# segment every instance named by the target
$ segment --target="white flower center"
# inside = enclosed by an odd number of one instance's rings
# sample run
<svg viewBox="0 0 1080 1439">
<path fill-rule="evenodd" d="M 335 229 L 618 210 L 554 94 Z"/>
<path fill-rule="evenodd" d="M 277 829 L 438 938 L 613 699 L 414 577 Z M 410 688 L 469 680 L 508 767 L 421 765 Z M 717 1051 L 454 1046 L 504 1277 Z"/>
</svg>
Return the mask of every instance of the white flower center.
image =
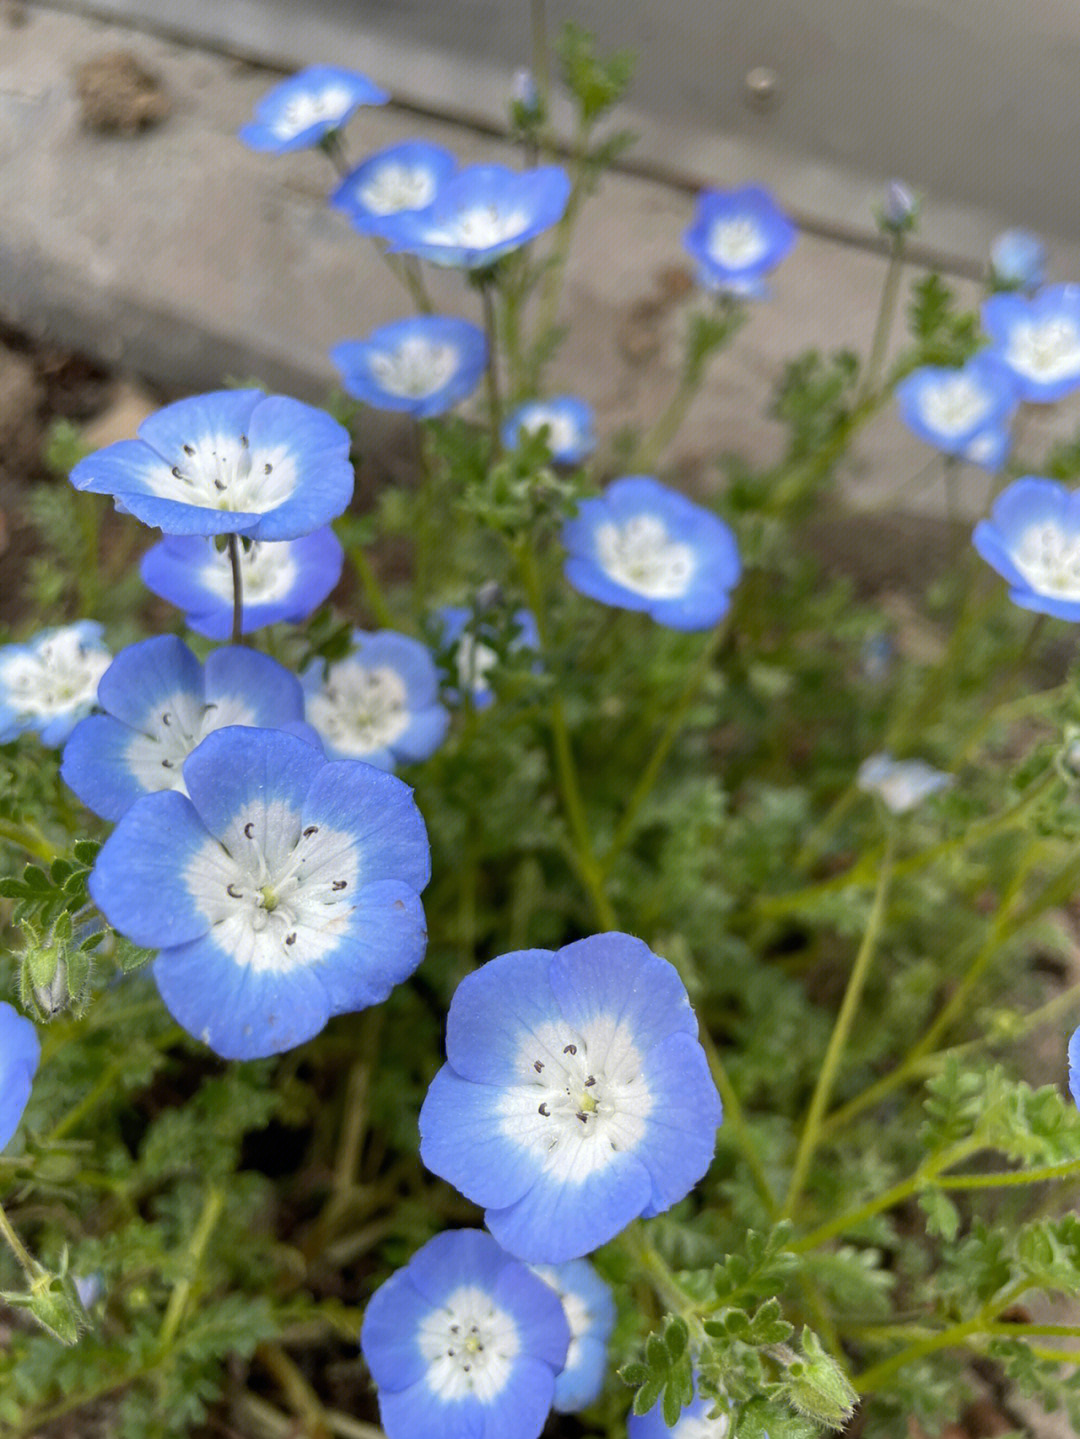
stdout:
<svg viewBox="0 0 1080 1439">
<path fill-rule="evenodd" d="M 1013 562 L 1035 592 L 1068 600 L 1080 600 L 1080 534 L 1063 532 L 1057 525 L 1047 522 L 1028 527 L 1011 553 Z"/>
<path fill-rule="evenodd" d="M 425 208 L 433 200 L 437 187 L 432 173 L 421 166 L 413 166 L 389 161 L 376 169 L 359 190 L 359 199 L 370 214 L 383 215 Z"/>
<path fill-rule="evenodd" d="M 124 754 L 129 770 L 147 792 L 173 789 L 186 794 L 182 770 L 183 763 L 195 747 L 213 730 L 230 725 L 252 725 L 255 714 L 240 696 L 226 696 L 215 702 L 205 704 L 197 694 L 181 690 L 171 695 L 158 707 L 143 717 L 141 731 L 133 736 Z"/>
<path fill-rule="evenodd" d="M 301 815 L 282 799 L 249 802 L 232 818 L 222 842 L 210 837 L 191 857 L 183 874 L 186 886 L 211 928 L 212 939 L 239 965 L 260 971 L 286 971 L 316 960 L 336 948 L 350 923 L 360 866 L 356 843 L 352 834 L 315 823 L 302 827 Z"/>
<path fill-rule="evenodd" d="M 974 428 L 988 415 L 992 407 L 992 398 L 983 388 L 965 375 L 950 376 L 937 384 L 922 391 L 919 402 L 924 420 L 929 428 L 947 438 Z"/>
<path fill-rule="evenodd" d="M 497 1306 L 486 1291 L 476 1286 L 463 1286 L 453 1292 L 446 1301 L 422 1320 L 418 1331 L 418 1346 L 428 1365 L 426 1380 L 429 1390 L 442 1402 L 459 1401 L 470 1397 L 486 1404 L 491 1403 L 503 1390 L 511 1375 L 514 1361 L 521 1347 L 518 1329 L 511 1315 Z"/>
<path fill-rule="evenodd" d="M 171 468 L 162 459 L 148 472 L 146 479 L 153 493 L 160 498 L 222 511 L 260 514 L 275 509 L 287 500 L 296 488 L 297 476 L 294 454 L 283 444 L 252 450 L 246 435 L 207 435 L 183 445 L 182 461 Z"/>
<path fill-rule="evenodd" d="M 671 1432 L 673 1439 L 726 1439 L 730 1425 L 729 1415 L 721 1413 L 717 1418 L 711 1419 L 702 1414 L 682 1417 Z"/>
<path fill-rule="evenodd" d="M 633 1150 L 640 1142 L 655 1101 L 641 1071 L 641 1060 L 628 1029 L 603 1014 L 578 1033 L 557 1022 L 543 1023 L 527 1036 L 519 1053 L 520 1083 L 508 1089 L 499 1105 L 502 1132 L 515 1142 L 540 1154 L 546 1171 L 564 1182 L 579 1183 L 608 1165 L 618 1152 Z"/>
<path fill-rule="evenodd" d="M 454 245 L 470 249 L 483 250 L 512 240 L 525 231 L 532 216 L 520 209 L 504 211 L 494 204 L 487 204 L 463 211 L 452 217 L 445 226 L 431 230 L 425 238 L 429 243 Z"/>
<path fill-rule="evenodd" d="M 320 91 L 302 92 L 288 101 L 269 127 L 279 139 L 286 140 L 293 138 L 315 124 L 328 122 L 335 127 L 341 122 L 353 101 L 353 96 L 349 89 L 339 84 L 332 84 Z"/>
<path fill-rule="evenodd" d="M 32 651 L 13 654 L 0 663 L 0 685 L 7 691 L 6 702 L 18 715 L 49 719 L 67 713 L 80 706 L 92 706 L 96 700 L 98 683 L 111 661 L 111 656 L 103 650 L 87 648 L 74 628 L 61 631 L 36 645 Z"/>
<path fill-rule="evenodd" d="M 1009 333 L 1006 360 L 1016 371 L 1040 382 L 1052 382 L 1080 373 L 1080 334 L 1074 321 L 1068 318 L 1056 317 L 1036 322 L 1026 320 L 1016 324 Z"/>
<path fill-rule="evenodd" d="M 441 390 L 455 374 L 459 366 L 460 359 L 457 347 L 447 343 L 436 343 L 422 337 L 415 336 L 402 341 L 393 351 L 375 351 L 369 358 L 369 368 L 378 385 L 389 394 L 412 398 L 424 398 Z"/>
<path fill-rule="evenodd" d="M 290 541 L 256 542 L 240 547 L 242 595 L 245 605 L 249 603 L 269 604 L 287 598 L 296 583 L 298 568 Z M 227 547 L 218 550 L 212 539 L 208 543 L 208 561 L 200 567 L 199 578 L 204 588 L 225 602 L 232 604 L 233 584 L 231 563 Z"/>
<path fill-rule="evenodd" d="M 399 673 L 388 666 L 367 667 L 356 659 L 348 659 L 330 666 L 323 689 L 307 700 L 307 719 L 337 752 L 360 758 L 369 753 L 390 746 L 408 727 L 411 721 L 406 686 Z"/>
<path fill-rule="evenodd" d="M 696 566 L 695 554 L 689 545 L 670 540 L 663 520 L 653 515 L 643 513 L 620 524 L 608 521 L 597 528 L 596 543 L 599 563 L 609 577 L 633 592 L 654 599 L 668 599 L 683 596 L 692 580 Z"/>
<path fill-rule="evenodd" d="M 576 446 L 579 441 L 578 428 L 572 420 L 559 410 L 548 408 L 532 410 L 523 417 L 519 427 L 531 435 L 537 433 L 546 425 L 548 432 L 548 446 L 554 456 Z"/>
<path fill-rule="evenodd" d="M 768 249 L 768 242 L 760 227 L 751 217 L 737 216 L 727 219 L 717 220 L 710 229 L 706 249 L 711 258 L 724 268 L 738 270 L 751 266 L 763 257 Z"/>
</svg>

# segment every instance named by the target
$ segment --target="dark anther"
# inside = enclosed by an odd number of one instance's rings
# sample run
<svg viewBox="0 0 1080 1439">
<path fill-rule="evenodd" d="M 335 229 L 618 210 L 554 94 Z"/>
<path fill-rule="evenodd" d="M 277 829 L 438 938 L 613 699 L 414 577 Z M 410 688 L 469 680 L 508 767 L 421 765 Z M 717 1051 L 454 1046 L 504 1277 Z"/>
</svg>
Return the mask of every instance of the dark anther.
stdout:
<svg viewBox="0 0 1080 1439">
<path fill-rule="evenodd" d="M 455 1349 L 448 1349 L 447 1353 L 448 1357 L 453 1357 L 455 1353 Z"/>
<path fill-rule="evenodd" d="M 180 481 L 185 478 L 178 466 L 173 466 L 171 472 L 172 476 Z"/>
<path fill-rule="evenodd" d="M 308 825 L 302 832 L 303 837 L 310 837 L 318 832 L 318 825 Z"/>
<path fill-rule="evenodd" d="M 171 716 L 168 712 L 164 712 L 161 717 L 163 725 L 168 726 L 171 724 Z"/>
<path fill-rule="evenodd" d="M 332 891 L 343 891 L 347 886 L 347 881 L 342 880 L 332 882 Z"/>
<path fill-rule="evenodd" d="M 264 466 L 264 475 L 271 475 L 274 466 L 270 463 L 266 463 Z"/>
<path fill-rule="evenodd" d="M 588 1119 L 588 1115 L 584 1112 L 578 1110 L 576 1116 L 582 1123 L 587 1125 Z"/>
<path fill-rule="evenodd" d="M 577 1051 L 577 1046 L 572 1043 L 564 1047 L 563 1053 L 565 1054 L 576 1055 Z"/>
<path fill-rule="evenodd" d="M 241 448 L 246 450 L 249 446 L 249 440 L 247 434 L 241 434 L 240 441 Z"/>
<path fill-rule="evenodd" d="M 545 1117 L 550 1117 L 550 1110 L 546 1102 L 542 1102 L 538 1107 L 538 1112 Z"/>
<path fill-rule="evenodd" d="M 238 899 L 242 897 L 242 891 L 236 888 L 233 883 L 227 884 L 227 893 L 233 898 Z"/>
<path fill-rule="evenodd" d="M 247 822 L 244 827 L 244 833 L 247 838 L 252 839 L 254 838 L 254 822 Z"/>
<path fill-rule="evenodd" d="M 476 1347 L 477 1352 L 483 1352 L 484 1348 L 483 1343 L 478 1343 Z"/>
<path fill-rule="evenodd" d="M 471 1364 L 464 1364 L 462 1367 L 464 1372 L 467 1373 L 471 1372 Z"/>
<path fill-rule="evenodd" d="M 163 759 L 161 762 L 162 767 L 168 769 L 172 769 L 175 767 L 173 761 L 168 759 Z"/>
<path fill-rule="evenodd" d="M 542 1072 L 544 1067 L 543 1063 L 539 1059 L 534 1062 L 534 1069 L 538 1074 Z"/>
<path fill-rule="evenodd" d="M 183 444 L 183 452 L 190 457 L 192 457 L 196 454 L 194 447 L 189 444 Z"/>
<path fill-rule="evenodd" d="M 286 936 L 284 941 L 287 946 L 292 946 L 296 941 L 297 935 L 294 931 Z"/>
<path fill-rule="evenodd" d="M 450 1333 L 456 1334 L 460 1332 L 460 1326 L 456 1324 L 450 1326 Z"/>
<path fill-rule="evenodd" d="M 224 491 L 227 487 L 225 483 L 220 480 L 215 479 L 214 484 L 216 490 L 220 491 Z"/>
<path fill-rule="evenodd" d="M 585 1079 L 584 1084 L 585 1087 L 591 1087 L 595 1085 L 596 1081 L 595 1077 L 590 1075 Z"/>
</svg>

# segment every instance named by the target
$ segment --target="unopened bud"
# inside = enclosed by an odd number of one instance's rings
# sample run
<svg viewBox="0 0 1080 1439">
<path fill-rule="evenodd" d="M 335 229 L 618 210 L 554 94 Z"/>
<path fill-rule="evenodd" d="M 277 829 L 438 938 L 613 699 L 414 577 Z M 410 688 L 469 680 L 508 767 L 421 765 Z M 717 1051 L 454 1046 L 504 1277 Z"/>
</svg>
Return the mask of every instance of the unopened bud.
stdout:
<svg viewBox="0 0 1080 1439">
<path fill-rule="evenodd" d="M 1034 291 L 1043 283 L 1046 263 L 1046 248 L 1039 236 L 1023 229 L 1011 229 L 1003 232 L 994 239 L 990 247 L 991 281 L 995 288 Z"/>
</svg>

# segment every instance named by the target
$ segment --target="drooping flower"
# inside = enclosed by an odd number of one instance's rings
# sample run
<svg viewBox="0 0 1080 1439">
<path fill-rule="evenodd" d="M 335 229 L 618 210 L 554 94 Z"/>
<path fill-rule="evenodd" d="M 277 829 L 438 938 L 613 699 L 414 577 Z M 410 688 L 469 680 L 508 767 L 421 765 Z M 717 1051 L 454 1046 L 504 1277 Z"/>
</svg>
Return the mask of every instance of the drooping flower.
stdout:
<svg viewBox="0 0 1080 1439">
<path fill-rule="evenodd" d="M 143 796 L 125 813 L 100 852 L 89 882 L 91 896 L 113 926 L 139 946 L 160 950 L 152 970 L 164 1002 L 178 1023 L 225 1058 L 253 1059 L 286 1050 L 318 1034 L 331 1016 L 379 1003 L 416 968 L 424 953 L 426 934 L 419 894 L 430 876 L 430 856 L 424 824 L 407 785 L 367 764 L 329 760 L 302 739 L 276 730 L 232 727 L 211 733 L 184 762 L 185 795 L 172 791 Z"/>
<path fill-rule="evenodd" d="M 1048 479 L 1024 475 L 1007 487 L 995 501 L 989 518 L 977 522 L 972 539 L 978 553 L 1011 584 L 1010 599 L 1023 608 L 1069 620 L 1080 620 L 1080 492 L 1073 492 Z"/>
<path fill-rule="evenodd" d="M 563 1306 L 571 1335 L 564 1368 L 556 1380 L 553 1408 L 560 1413 L 577 1412 L 595 1401 L 602 1391 L 607 1363 L 607 1345 L 615 1323 L 616 1311 L 611 1289 L 586 1259 L 576 1259 L 560 1265 L 533 1266 L 533 1271 L 555 1290 Z"/>
<path fill-rule="evenodd" d="M 0 1002 L 0 1153 L 11 1143 L 30 1096 L 33 1078 L 38 1066 L 40 1055 L 40 1045 L 35 1027 L 31 1021 L 20 1014 L 8 1002 Z"/>
<path fill-rule="evenodd" d="M 995 237 L 990 246 L 991 279 L 998 288 L 1033 292 L 1044 283 L 1047 254 L 1045 244 L 1037 234 L 1018 228 L 1004 231 Z"/>
<path fill-rule="evenodd" d="M 792 249 L 798 237 L 797 228 L 779 207 L 771 194 L 761 186 L 751 185 L 730 190 L 707 190 L 700 193 L 692 222 L 683 235 L 684 245 L 698 266 L 698 281 L 705 287 L 753 297 L 761 297 L 767 292 L 762 278 L 780 263 Z"/>
<path fill-rule="evenodd" d="M 447 693 L 454 702 L 459 702 L 463 695 L 468 694 L 475 709 L 485 709 L 495 701 L 490 678 L 499 665 L 499 636 L 496 620 L 465 606 L 443 606 L 434 616 L 443 647 L 453 648 L 453 668 L 457 684 Z M 535 617 L 527 609 L 519 609 L 511 616 L 515 630 L 504 651 L 508 654 L 540 650 L 540 639 Z"/>
<path fill-rule="evenodd" d="M 576 396 L 565 395 L 527 402 L 515 408 L 506 419 L 502 433 L 502 442 L 507 451 L 516 448 L 524 434 L 534 434 L 546 428 L 548 446 L 552 459 L 559 463 L 578 464 L 592 452 L 596 444 L 593 411 L 588 404 Z"/>
<path fill-rule="evenodd" d="M 361 1349 L 379 1393 L 380 1421 L 390 1439 L 538 1439 L 551 1409 L 556 1375 L 564 1364 L 570 1335 L 561 1303 L 548 1285 L 501 1249 L 491 1236 L 476 1230 L 456 1230 L 435 1236 L 373 1294 L 361 1330 Z"/>
<path fill-rule="evenodd" d="M 581 593 L 608 604 L 649 614 L 658 623 L 684 631 L 703 630 L 717 623 L 730 606 L 730 591 L 740 577 L 740 562 L 735 538 L 728 526 L 714 514 L 649 477 L 633 476 L 615 480 L 600 497 L 581 501 L 576 516 L 565 524 L 561 537 L 569 556 L 565 565 L 566 579 Z"/>
<path fill-rule="evenodd" d="M 419 420 L 442 414 L 468 397 L 480 381 L 487 359 L 487 342 L 483 331 L 465 319 L 443 316 L 419 315 L 388 323 L 374 330 L 366 340 L 343 340 L 331 348 L 330 357 L 342 374 L 342 385 L 348 394 L 374 407 L 409 413 Z"/>
<path fill-rule="evenodd" d="M 306 716 L 321 737 L 327 753 L 334 758 L 361 760 L 390 771 L 399 763 L 419 762 L 434 752 L 444 740 L 450 716 L 439 700 L 439 677 L 430 650 L 418 640 L 389 631 L 369 632 L 353 631 L 350 654 L 326 667 L 316 662 L 301 676 L 306 695 Z"/>
<path fill-rule="evenodd" d="M 992 294 L 982 306 L 982 325 L 992 339 L 994 351 L 1014 374 L 1021 400 L 1039 403 L 1052 403 L 1080 386 L 1080 284 L 1059 284 L 1046 287 L 1032 297 L 1016 293 Z"/>
<path fill-rule="evenodd" d="M 730 1429 L 730 1416 L 721 1408 L 715 1419 L 708 1416 L 719 1406 L 715 1398 L 702 1396 L 695 1392 L 695 1397 L 682 1411 L 674 1426 L 669 1426 L 664 1422 L 661 1399 L 644 1415 L 629 1414 L 627 1421 L 627 1439 L 726 1439 Z"/>
<path fill-rule="evenodd" d="M 138 440 L 117 442 L 80 461 L 69 476 L 76 489 L 113 495 L 117 508 L 171 535 L 240 534 L 255 540 L 289 540 L 312 532 L 343 512 L 352 496 L 353 474 L 349 459 L 350 437 L 344 428 L 324 412 L 285 396 L 265 396 L 258 389 L 212 392 L 168 405 L 138 426 Z"/>
<path fill-rule="evenodd" d="M 295 539 L 283 541 L 252 541 L 241 546 L 242 633 L 247 634 L 276 622 L 302 622 L 326 599 L 338 583 L 344 560 L 344 551 L 329 525 Z M 229 550 L 211 536 L 167 536 L 145 553 L 139 566 L 143 581 L 154 594 L 185 610 L 185 623 L 192 630 L 211 639 L 224 640 L 231 636 L 233 607 L 233 579 Z"/>
<path fill-rule="evenodd" d="M 404 212 L 388 219 L 382 233 L 392 251 L 409 252 L 440 266 L 471 269 L 487 266 L 532 240 L 559 221 L 569 200 L 571 184 L 568 174 L 558 165 L 519 171 L 500 165 L 465 166 L 443 186 L 430 207 L 422 212 Z"/>
<path fill-rule="evenodd" d="M 951 786 L 954 782 L 954 776 L 937 769 L 921 759 L 896 760 L 886 753 L 880 753 L 869 757 L 861 763 L 855 782 L 860 790 L 877 795 L 893 814 L 905 813 L 918 806 L 925 799 Z"/>
<path fill-rule="evenodd" d="M 387 217 L 401 212 L 421 210 L 432 204 L 439 191 L 457 169 L 457 158 L 443 147 L 424 140 L 412 139 L 390 146 L 368 157 L 341 181 L 330 197 L 329 204 L 346 214 L 354 228 L 360 233 L 380 235 Z"/>
<path fill-rule="evenodd" d="M 920 439 L 947 454 L 963 456 L 970 445 L 985 432 L 1006 429 L 1018 402 L 1017 386 L 1010 370 L 993 352 L 983 351 L 959 368 L 923 366 L 905 377 L 895 388 L 900 417 Z"/>
<path fill-rule="evenodd" d="M 63 743 L 78 720 L 92 709 L 97 699 L 98 682 L 112 660 L 103 644 L 101 625 L 93 621 L 81 621 L 75 624 L 43 631 L 27 642 L 0 647 L 0 743 L 8 743 L 23 732 L 37 732 L 45 746 L 56 747 Z"/>
<path fill-rule="evenodd" d="M 212 652 L 203 665 L 179 639 L 160 635 L 121 650 L 100 681 L 99 702 L 105 713 L 88 716 L 75 726 L 64 750 L 60 774 L 82 802 L 101 817 L 115 822 L 143 795 L 173 789 L 185 794 L 183 762 L 209 733 L 227 726 L 286 727 L 317 745 L 317 737 L 304 723 L 304 697 L 298 679 L 273 659 L 245 647 L 228 647 Z"/>
<path fill-rule="evenodd" d="M 254 150 L 281 154 L 317 146 L 332 132 L 342 128 L 360 106 L 386 104 L 391 97 L 365 75 L 342 68 L 326 65 L 315 65 L 298 72 L 273 88 L 258 101 L 255 107 L 255 119 L 240 128 L 238 135 L 242 142 Z"/>
<path fill-rule="evenodd" d="M 1076 1029 L 1071 1037 L 1068 1047 L 1068 1080 L 1070 1092 L 1075 1103 L 1080 1107 L 1080 1028 Z"/>
<path fill-rule="evenodd" d="M 530 1262 L 556 1264 L 585 1255 L 614 1237 L 633 1218 L 661 1213 L 687 1194 L 710 1166 L 721 1109 L 684 986 L 673 966 L 628 934 L 606 933 L 572 943 L 558 951 L 526 950 L 496 958 L 463 979 L 451 1003 L 447 1025 L 447 1062 L 435 1077 L 420 1113 L 421 1157 L 427 1166 L 485 1209 L 487 1227 L 506 1250 Z"/>
</svg>

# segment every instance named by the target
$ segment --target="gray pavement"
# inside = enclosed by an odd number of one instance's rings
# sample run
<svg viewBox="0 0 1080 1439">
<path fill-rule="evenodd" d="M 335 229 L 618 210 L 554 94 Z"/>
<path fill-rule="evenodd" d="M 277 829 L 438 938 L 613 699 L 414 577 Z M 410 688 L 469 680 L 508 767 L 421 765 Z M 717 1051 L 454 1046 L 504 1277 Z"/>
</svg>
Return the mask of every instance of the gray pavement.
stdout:
<svg viewBox="0 0 1080 1439">
<path fill-rule="evenodd" d="M 332 173 L 319 154 L 274 157 L 249 153 L 234 136 L 273 77 L 228 58 L 47 8 L 29 6 L 23 24 L 0 29 L 0 316 L 175 389 L 208 389 L 229 376 L 258 377 L 268 385 L 319 401 L 334 378 L 328 346 L 408 311 L 408 302 L 371 246 L 324 204 Z M 650 423 L 675 384 L 687 310 L 696 300 L 692 287 L 679 298 L 670 271 L 686 264 L 679 240 L 693 206 L 686 190 L 622 173 L 611 177 L 585 212 L 568 278 L 563 318 L 573 323 L 557 375 L 558 388 L 579 392 L 597 407 L 602 434 Z M 765 462 L 778 454 L 779 433 L 764 413 L 770 384 L 785 360 L 803 347 L 867 349 L 885 266 L 878 254 L 805 234 L 730 351 L 718 359 L 662 469 L 709 477 L 715 455 L 731 449 Z M 144 65 L 161 76 L 173 103 L 162 125 L 132 138 L 83 130 L 72 76 L 77 64 L 120 45 L 130 45 Z M 939 485 L 910 486 L 931 455 L 889 415 L 882 415 L 865 438 L 842 483 L 856 505 L 941 512 Z M 446 144 L 465 160 L 508 157 L 499 140 L 391 106 L 362 112 L 347 135 L 354 157 L 408 135 L 425 134 Z M 432 285 L 439 308 L 475 317 L 476 298 L 453 273 L 434 273 Z M 973 515 L 985 506 L 986 478 L 974 472 L 964 478 L 961 503 Z M 372 415 L 371 444 L 383 444 L 388 425 Z M 1059 430 L 1076 423 L 1067 401 L 1054 416 Z"/>
</svg>

